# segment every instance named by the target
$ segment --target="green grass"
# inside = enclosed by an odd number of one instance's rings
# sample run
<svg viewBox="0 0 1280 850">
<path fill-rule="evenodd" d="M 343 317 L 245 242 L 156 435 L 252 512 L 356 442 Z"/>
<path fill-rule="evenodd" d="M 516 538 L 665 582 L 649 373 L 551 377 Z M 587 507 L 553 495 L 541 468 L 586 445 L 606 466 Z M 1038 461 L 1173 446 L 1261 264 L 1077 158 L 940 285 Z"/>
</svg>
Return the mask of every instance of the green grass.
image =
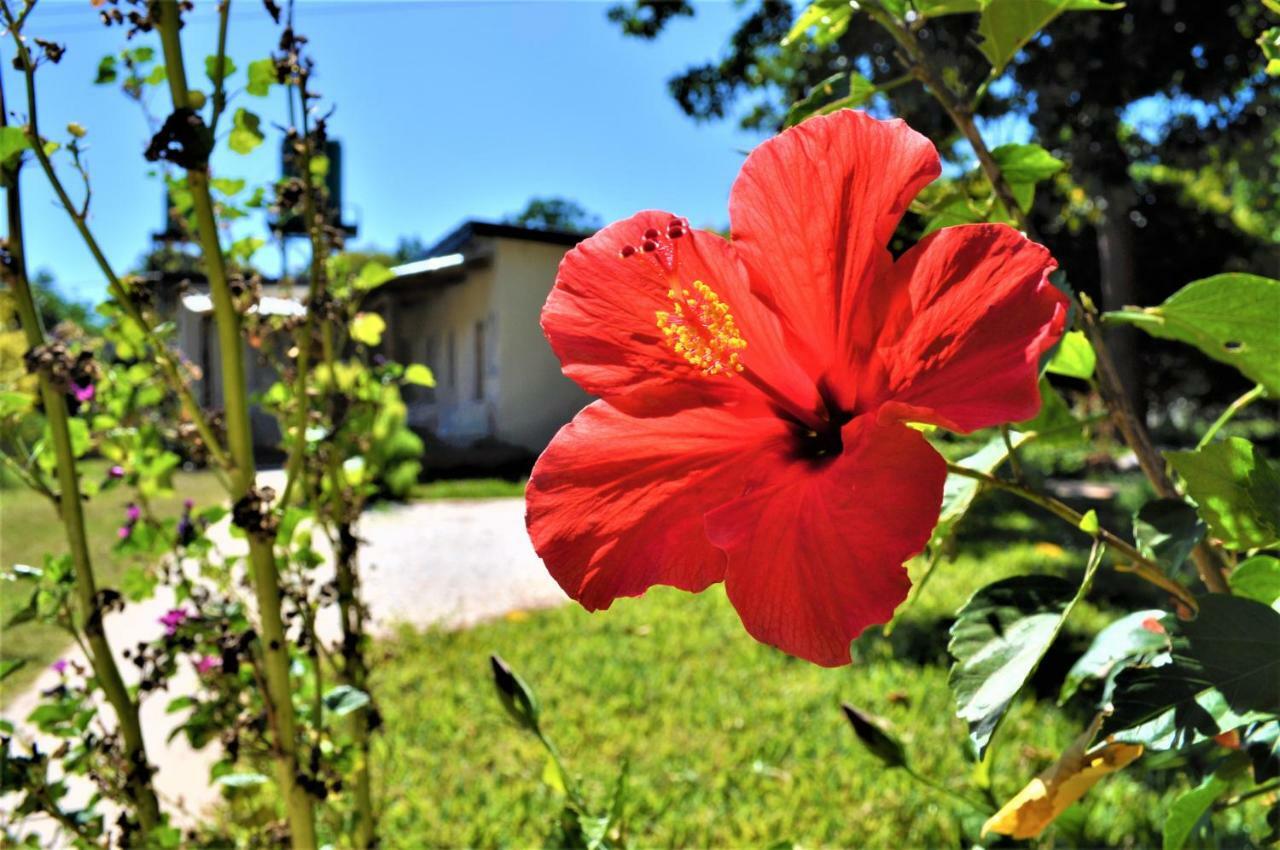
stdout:
<svg viewBox="0 0 1280 850">
<path fill-rule="evenodd" d="M 827 671 L 753 642 L 718 587 L 697 597 L 661 588 L 592 616 L 574 605 L 518 616 L 458 632 L 404 633 L 380 646 L 375 686 L 386 727 L 378 743 L 385 847 L 534 847 L 554 842 L 559 798 L 541 780 L 546 759 L 537 743 L 510 723 L 493 692 L 486 656 L 498 652 L 533 686 L 543 705 L 544 726 L 597 805 L 607 799 L 621 763 L 630 762 L 627 826 L 632 847 L 766 847 L 781 845 L 898 848 L 971 846 L 984 817 L 882 765 L 859 746 L 838 707 L 845 700 L 888 719 L 900 735 L 918 771 L 980 800 L 966 753 L 964 725 L 954 717 L 944 652 L 950 616 L 973 590 L 1006 574 L 1078 571 L 1085 553 L 1038 537 L 1035 524 L 1017 531 L 1024 543 L 991 542 L 941 569 L 886 640 L 877 628 L 856 643 L 856 665 Z M 1117 614 L 1089 605 L 1079 609 L 1027 694 L 1016 703 L 995 740 L 993 796 L 1002 803 L 1055 758 L 1089 722 L 1087 706 L 1059 710 L 1052 702 L 1061 675 L 1095 630 Z M 1175 774 L 1143 770 L 1141 762 L 1097 787 L 1041 840 L 1041 846 L 1158 846 L 1162 815 L 1174 793 L 1187 786 Z M 1100 583 L 1094 599 L 1134 591 L 1124 580 Z"/>
<path fill-rule="evenodd" d="M 490 499 L 520 497 L 524 495 L 526 480 L 514 481 L 497 478 L 478 478 L 474 479 L 441 480 L 416 484 L 409 495 L 411 501 L 433 500 Z"/>
<path fill-rule="evenodd" d="M 68 552 L 63 526 L 50 502 L 9 477 L 0 482 L 0 569 L 7 571 L 15 564 L 42 565 L 46 553 L 57 555 Z M 65 633 L 55 627 L 33 622 L 10 628 L 0 627 L 0 659 L 25 659 L 27 664 L 0 684 L 0 705 L 22 690 L 61 653 L 69 641 Z M 113 555 L 111 550 L 132 494 L 128 487 L 118 486 L 95 495 L 86 503 L 85 516 L 91 556 L 100 587 L 110 587 L 134 561 Z M 174 493 L 152 500 L 152 508 L 158 516 L 177 515 L 185 498 L 193 499 L 199 509 L 222 500 L 223 490 L 211 472 L 177 472 L 174 477 Z M 29 592 L 19 584 L 0 584 L 0 625 L 5 623 L 26 604 Z M 85 479 L 105 479 L 108 463 L 90 460 L 82 465 Z"/>
</svg>

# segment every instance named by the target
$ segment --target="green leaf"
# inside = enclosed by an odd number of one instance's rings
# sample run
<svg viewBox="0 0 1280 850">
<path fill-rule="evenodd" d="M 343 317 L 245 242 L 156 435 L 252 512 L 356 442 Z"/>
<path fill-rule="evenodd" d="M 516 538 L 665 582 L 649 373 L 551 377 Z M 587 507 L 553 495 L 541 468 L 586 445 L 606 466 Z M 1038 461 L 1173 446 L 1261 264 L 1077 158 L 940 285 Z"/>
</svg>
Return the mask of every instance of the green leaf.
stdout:
<svg viewBox="0 0 1280 850">
<path fill-rule="evenodd" d="M 422 364 L 415 364 L 407 365 L 402 379 L 407 383 L 427 387 L 432 387 L 436 386 L 436 381 L 430 368 Z"/>
<path fill-rule="evenodd" d="M 121 578 L 120 590 L 129 601 L 140 601 L 150 597 L 158 583 L 158 578 L 150 574 L 145 568 L 138 566 L 130 566 L 124 573 Z"/>
<path fill-rule="evenodd" d="M 1127 668 L 1117 676 L 1112 699 L 1113 712 L 1104 723 L 1101 735 L 1115 735 L 1119 741 L 1143 744 L 1154 750 L 1179 748 L 1253 722 L 1272 718 L 1280 708 L 1280 656 L 1274 649 L 1280 642 L 1280 613 L 1254 600 L 1225 594 L 1209 594 L 1201 597 L 1197 619 L 1184 623 L 1170 617 L 1162 622 L 1170 630 L 1174 650 L 1159 666 Z"/>
<path fill-rule="evenodd" d="M 787 35 L 782 41 L 782 46 L 786 47 L 798 40 L 807 38 L 819 46 L 827 46 L 836 41 L 847 29 L 852 19 L 853 7 L 847 0 L 814 0 L 797 18 Z"/>
<path fill-rule="evenodd" d="M 1143 555 L 1159 563 L 1168 571 L 1175 570 L 1183 563 L 1197 543 L 1204 537 L 1206 527 L 1194 508 L 1180 499 L 1158 499 L 1145 503 L 1134 516 L 1133 529 L 1136 546 Z"/>
<path fill-rule="evenodd" d="M 1232 592 L 1236 595 L 1254 600 L 1275 607 L 1280 600 L 1280 559 L 1265 555 L 1257 555 L 1242 562 L 1230 573 L 1229 582 Z"/>
<path fill-rule="evenodd" d="M 1089 509 L 1081 518 L 1078 524 L 1078 528 L 1083 532 L 1090 535 L 1098 535 L 1100 528 L 1099 518 L 1095 509 Z"/>
<path fill-rule="evenodd" d="M 350 334 L 351 338 L 367 346 L 373 347 L 379 344 L 386 325 L 385 321 L 378 313 L 358 313 L 352 320 L 350 324 Z"/>
<path fill-rule="evenodd" d="M 223 56 L 220 63 L 218 57 L 214 55 L 208 55 L 205 60 L 206 75 L 216 86 L 235 72 L 236 66 L 231 57 Z"/>
<path fill-rule="evenodd" d="M 1228 790 L 1231 784 L 1229 779 L 1223 778 L 1216 773 L 1206 777 L 1198 787 L 1185 792 L 1177 797 L 1170 806 L 1165 820 L 1162 841 L 1162 850 L 1181 850 L 1200 818 L 1208 812 L 1214 802 Z"/>
<path fill-rule="evenodd" d="M 1257 40 L 1262 51 L 1265 62 L 1264 69 L 1266 74 L 1270 76 L 1280 76 L 1280 27 L 1271 27 L 1263 32 Z"/>
<path fill-rule="evenodd" d="M 946 479 L 939 518 L 930 541 L 930 549 L 939 545 L 949 536 L 956 525 L 968 511 L 977 495 L 980 482 L 975 479 L 950 473 Z M 959 466 L 991 474 L 1008 459 L 1008 449 L 1002 436 L 996 435 L 981 450 L 957 462 Z M 1011 430 L 1010 441 L 1016 448 L 1029 439 L 1028 435 Z"/>
<path fill-rule="evenodd" d="M 156 65 L 150 72 L 143 82 L 149 85 L 159 85 L 165 82 L 167 78 L 166 66 L 162 65 Z"/>
<path fill-rule="evenodd" d="M 31 147 L 26 131 L 23 127 L 11 126 L 0 128 L 0 167 L 8 164 L 10 159 L 15 156 L 21 151 Z"/>
<path fill-rule="evenodd" d="M 1060 14 L 1070 11 L 1096 11 L 1120 9 L 1124 3 L 1103 2 L 1099 0 L 982 0 L 982 10 L 977 33 L 983 38 L 979 48 L 993 67 L 993 74 L 998 75 L 1025 44 Z"/>
<path fill-rule="evenodd" d="M 116 81 L 117 77 L 117 60 L 115 55 L 108 54 L 101 59 L 97 68 L 96 76 L 93 82 L 97 85 L 108 84 Z"/>
<path fill-rule="evenodd" d="M 264 137 L 260 129 L 260 120 L 257 115 L 243 108 L 238 108 L 233 117 L 233 127 L 229 135 L 228 143 L 232 150 L 241 154 L 248 154 L 258 147 L 263 141 Z"/>
<path fill-rule="evenodd" d="M 27 664 L 27 659 L 18 658 L 16 659 L 6 659 L 0 660 L 0 682 L 2 682 L 12 674 Z"/>
<path fill-rule="evenodd" d="M 274 59 L 266 58 L 249 63 L 247 72 L 248 76 L 248 82 L 246 86 L 246 92 L 251 95 L 259 97 L 267 96 L 271 86 L 278 82 Z"/>
<path fill-rule="evenodd" d="M 1046 379 L 1042 378 L 1039 384 L 1041 403 L 1040 410 L 1034 418 L 1016 424 L 1017 430 L 1026 434 L 1027 439 L 1035 438 L 1039 444 L 1058 445 L 1082 443 L 1086 436 L 1084 424 L 1072 414 L 1071 410 L 1061 396 Z"/>
<path fill-rule="evenodd" d="M 968 723 L 970 739 L 981 758 L 1010 704 L 1034 672 L 1079 600 L 1086 594 L 1104 549 L 1095 545 L 1079 588 L 1072 588 L 1069 582 L 1050 576 L 1016 576 L 993 583 L 977 592 L 958 614 L 950 632 L 949 652 L 956 659 L 948 680 L 957 702 L 957 716 Z"/>
<path fill-rule="evenodd" d="M 244 189 L 246 182 L 243 178 L 224 178 L 213 178 L 209 181 L 212 188 L 225 196 L 230 197 L 235 195 Z"/>
<path fill-rule="evenodd" d="M 1214 536 L 1220 539 L 1230 548 L 1239 550 L 1268 546 L 1280 541 L 1280 473 L 1244 438 L 1230 437 L 1193 451 L 1166 452 L 1165 457 L 1186 483 L 1188 494 L 1196 501 Z"/>
<path fill-rule="evenodd" d="M 1025 144 L 1009 143 L 996 148 L 990 152 L 1000 167 L 1007 182 L 1011 184 L 1035 184 L 1056 174 L 1065 167 L 1065 163 L 1053 156 L 1038 144 Z"/>
<path fill-rule="evenodd" d="M 371 260 L 362 266 L 354 281 L 354 287 L 360 291 L 368 291 L 376 288 L 395 278 L 395 273 L 380 263 Z"/>
<path fill-rule="evenodd" d="M 40 611 L 39 605 L 40 591 L 35 589 L 30 595 L 26 604 L 11 615 L 9 619 L 4 623 L 4 628 L 11 628 L 37 619 Z"/>
<path fill-rule="evenodd" d="M 828 114 L 843 108 L 855 108 L 862 105 L 876 93 L 876 86 L 862 74 L 855 72 L 841 72 L 830 77 L 814 86 L 803 99 L 795 103 L 788 112 L 784 122 L 784 127 L 789 127 L 799 123 L 811 116 Z"/>
<path fill-rule="evenodd" d="M 365 692 L 349 685 L 339 685 L 325 693 L 322 698 L 325 709 L 339 717 L 344 716 L 368 705 L 371 701 L 369 695 Z"/>
<path fill-rule="evenodd" d="M 842 708 L 856 735 L 868 750 L 889 768 L 906 767 L 907 759 L 902 744 L 886 730 L 884 721 L 860 710 L 846 702 Z"/>
<path fill-rule="evenodd" d="M 1096 356 L 1085 334 L 1080 331 L 1070 331 L 1064 335 L 1057 351 L 1046 367 L 1046 371 L 1053 374 L 1085 380 L 1091 379 L 1096 365 Z"/>
<path fill-rule="evenodd" d="M 1088 649 L 1068 671 L 1058 697 L 1059 705 L 1063 704 L 1073 696 L 1084 681 L 1091 679 L 1099 680 L 1108 679 L 1120 663 L 1156 653 L 1168 648 L 1170 642 L 1161 625 L 1160 631 L 1149 627 L 1149 621 L 1159 622 L 1166 612 L 1156 609 L 1133 612 L 1111 623 L 1099 632 Z"/>
<path fill-rule="evenodd" d="M 986 215 L 976 207 L 973 201 L 967 197 L 956 197 L 932 209 L 923 236 L 945 227 L 982 222 L 986 221 Z"/>
<path fill-rule="evenodd" d="M 1280 399 L 1280 335 L 1275 317 L 1280 316 L 1280 280 L 1242 273 L 1227 273 L 1192 282 L 1178 291 L 1158 307 L 1130 308 L 1105 314 L 1107 320 L 1136 324 L 1148 334 L 1193 345 L 1210 357 L 1233 366 L 1252 380 L 1263 385 L 1271 397 Z"/>
</svg>

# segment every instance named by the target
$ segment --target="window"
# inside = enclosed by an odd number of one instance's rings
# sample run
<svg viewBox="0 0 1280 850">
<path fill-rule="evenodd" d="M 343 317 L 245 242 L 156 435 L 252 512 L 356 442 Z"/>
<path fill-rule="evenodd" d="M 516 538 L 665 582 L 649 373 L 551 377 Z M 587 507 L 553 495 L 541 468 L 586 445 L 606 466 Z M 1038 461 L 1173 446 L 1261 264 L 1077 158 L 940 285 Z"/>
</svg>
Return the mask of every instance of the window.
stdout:
<svg viewBox="0 0 1280 850">
<path fill-rule="evenodd" d="M 474 339 L 475 343 L 475 368 L 474 399 L 481 402 L 484 398 L 486 362 L 485 361 L 485 321 L 477 321 L 475 325 Z"/>
</svg>

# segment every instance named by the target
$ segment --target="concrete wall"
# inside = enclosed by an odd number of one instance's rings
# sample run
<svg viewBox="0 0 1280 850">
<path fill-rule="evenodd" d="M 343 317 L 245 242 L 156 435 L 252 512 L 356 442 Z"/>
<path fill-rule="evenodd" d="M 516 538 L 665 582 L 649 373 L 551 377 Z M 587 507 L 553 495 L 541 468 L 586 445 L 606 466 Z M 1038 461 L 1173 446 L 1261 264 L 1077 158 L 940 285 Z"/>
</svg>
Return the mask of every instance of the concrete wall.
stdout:
<svg viewBox="0 0 1280 850">
<path fill-rule="evenodd" d="M 567 249 L 563 246 L 516 239 L 498 239 L 494 272 L 495 293 L 494 302 L 498 307 L 495 324 L 495 357 L 501 388 L 497 413 L 497 438 L 539 453 L 561 427 L 592 399 L 561 373 L 559 363 L 542 333 L 539 323 L 540 310 L 554 283 L 557 268 Z"/>
</svg>

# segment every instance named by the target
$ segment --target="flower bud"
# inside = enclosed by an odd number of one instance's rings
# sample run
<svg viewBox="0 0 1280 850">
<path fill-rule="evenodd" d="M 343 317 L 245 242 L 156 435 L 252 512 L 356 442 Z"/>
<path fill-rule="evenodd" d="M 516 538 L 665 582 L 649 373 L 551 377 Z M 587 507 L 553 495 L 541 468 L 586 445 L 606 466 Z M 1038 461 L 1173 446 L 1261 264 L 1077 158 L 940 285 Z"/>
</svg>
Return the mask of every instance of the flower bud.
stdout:
<svg viewBox="0 0 1280 850">
<path fill-rule="evenodd" d="M 516 723 L 531 732 L 538 732 L 539 707 L 535 696 L 527 685 L 497 654 L 491 655 L 490 660 L 499 697 L 508 713 Z"/>
</svg>

